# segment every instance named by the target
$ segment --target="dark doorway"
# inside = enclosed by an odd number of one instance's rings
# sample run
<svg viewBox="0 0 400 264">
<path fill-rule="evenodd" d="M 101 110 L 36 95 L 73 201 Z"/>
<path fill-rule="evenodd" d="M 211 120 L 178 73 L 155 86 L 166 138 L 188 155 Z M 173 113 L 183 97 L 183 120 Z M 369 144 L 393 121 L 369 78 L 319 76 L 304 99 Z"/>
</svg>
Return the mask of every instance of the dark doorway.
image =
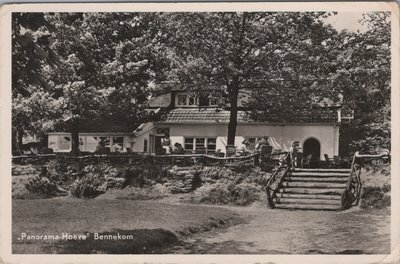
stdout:
<svg viewBox="0 0 400 264">
<path fill-rule="evenodd" d="M 320 144 L 318 140 L 314 138 L 310 138 L 306 140 L 303 145 L 303 155 L 305 158 L 309 155 L 311 154 L 312 155 L 312 159 L 315 163 L 315 161 L 319 161 L 321 152 L 321 148 Z"/>
<path fill-rule="evenodd" d="M 162 142 L 162 138 L 164 138 L 164 136 L 162 136 L 156 135 L 155 138 L 155 143 L 154 141 L 155 146 L 154 144 L 155 152 L 157 154 L 165 154 L 163 153 Z"/>
</svg>

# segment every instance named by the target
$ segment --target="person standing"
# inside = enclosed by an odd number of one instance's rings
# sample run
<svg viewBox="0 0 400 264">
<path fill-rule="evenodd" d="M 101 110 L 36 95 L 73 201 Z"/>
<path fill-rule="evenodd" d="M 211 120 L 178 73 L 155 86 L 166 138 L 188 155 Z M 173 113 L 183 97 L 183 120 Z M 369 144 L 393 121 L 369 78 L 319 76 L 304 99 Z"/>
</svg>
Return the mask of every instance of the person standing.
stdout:
<svg viewBox="0 0 400 264">
<path fill-rule="evenodd" d="M 171 154 L 171 142 L 170 138 L 168 134 L 167 133 L 164 139 L 163 137 L 162 144 L 162 148 L 165 149 L 165 154 Z"/>
</svg>

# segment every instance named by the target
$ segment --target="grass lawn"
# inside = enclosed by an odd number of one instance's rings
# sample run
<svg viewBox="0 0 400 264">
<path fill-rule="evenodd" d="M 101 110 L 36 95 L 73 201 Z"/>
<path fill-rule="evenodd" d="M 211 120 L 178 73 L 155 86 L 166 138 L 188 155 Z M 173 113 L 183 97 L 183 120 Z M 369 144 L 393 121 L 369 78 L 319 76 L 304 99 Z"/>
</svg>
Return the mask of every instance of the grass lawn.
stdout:
<svg viewBox="0 0 400 264">
<path fill-rule="evenodd" d="M 222 208 L 208 207 L 192 205 L 180 205 L 168 204 L 152 201 L 115 200 L 93 199 L 87 200 L 86 199 L 62 199 L 13 200 L 12 211 L 13 254 L 20 254 L 79 253 L 77 254 L 104 253 L 126 254 L 133 253 L 167 253 L 166 248 L 179 244 L 179 237 L 228 223 L 239 222 L 239 216 L 230 211 Z M 84 240 L 74 239 L 70 240 L 42 238 L 36 239 L 28 239 L 27 236 L 56 235 L 62 236 L 63 232 L 72 235 L 81 235 L 88 234 L 88 238 Z M 123 240 L 116 238 L 104 240 L 94 239 L 95 233 L 106 235 L 113 234 L 130 235 L 129 239 Z M 26 237 L 22 238 L 24 232 Z"/>
</svg>

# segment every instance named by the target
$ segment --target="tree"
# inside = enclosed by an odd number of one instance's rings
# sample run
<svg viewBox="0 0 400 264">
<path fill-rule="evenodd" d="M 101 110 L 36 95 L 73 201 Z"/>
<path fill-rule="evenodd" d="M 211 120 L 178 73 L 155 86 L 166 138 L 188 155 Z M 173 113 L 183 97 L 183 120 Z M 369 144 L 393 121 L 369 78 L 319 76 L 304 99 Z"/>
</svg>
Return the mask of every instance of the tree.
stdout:
<svg viewBox="0 0 400 264">
<path fill-rule="evenodd" d="M 338 62 L 341 68 L 336 80 L 336 85 L 342 89 L 344 97 L 344 106 L 349 109 L 353 109 L 355 114 L 354 121 L 347 126 L 342 127 L 344 137 L 342 141 L 348 143 L 354 142 L 357 149 L 361 148 L 365 148 L 365 145 L 374 145 L 370 139 L 378 137 L 382 139 L 386 148 L 390 148 L 390 122 L 391 68 L 390 45 L 391 41 L 390 22 L 390 12 L 369 12 L 364 14 L 360 22 L 367 25 L 368 30 L 362 33 L 346 32 L 341 32 L 343 47 Z"/>
<path fill-rule="evenodd" d="M 115 13 L 57 13 L 46 16 L 51 24 L 55 26 L 52 47 L 61 59 L 55 71 L 48 71 L 47 81 L 53 89 L 54 97 L 60 101 L 59 107 L 62 113 L 60 123 L 67 123 L 72 136 L 71 145 L 73 155 L 79 151 L 79 134 L 81 123 L 89 120 L 108 121 L 114 121 L 135 125 L 140 121 L 142 105 L 147 97 L 149 84 L 153 73 L 151 65 L 155 65 L 152 38 L 156 31 L 151 30 L 149 14 L 129 13 L 125 14 Z"/>
<path fill-rule="evenodd" d="M 313 47 L 307 43 L 315 41 L 320 43 L 333 32 L 330 28 L 324 25 L 318 18 L 328 15 L 323 13 L 299 13 L 283 12 L 275 13 L 259 12 L 229 13 L 181 13 L 165 14 L 167 29 L 166 36 L 169 49 L 169 56 L 174 66 L 169 75 L 170 79 L 176 80 L 187 88 L 196 91 L 200 91 L 204 88 L 218 90 L 225 92 L 230 103 L 230 118 L 228 126 L 228 144 L 234 144 L 236 132 L 238 107 L 238 97 L 239 93 L 253 83 L 260 82 L 262 87 L 282 77 L 294 77 L 296 73 L 296 67 L 300 64 L 300 71 L 312 64 L 303 67 L 302 62 L 296 60 L 302 57 L 301 51 L 308 49 L 308 55 Z M 299 77 L 306 79 L 314 68 Z M 291 83 L 300 80 L 292 78 Z M 294 57 L 290 61 L 286 61 L 290 56 Z M 274 93 L 278 88 L 269 90 Z"/>
<path fill-rule="evenodd" d="M 40 13 L 13 13 L 12 18 L 12 120 L 13 132 L 15 127 L 16 136 L 13 135 L 13 151 L 17 150 L 22 151 L 22 140 L 25 133 L 34 134 L 38 131 L 42 131 L 50 127 L 52 123 L 50 120 L 55 113 L 52 107 L 45 109 L 44 106 L 49 105 L 53 103 L 49 96 L 48 86 L 43 76 L 42 68 L 47 66 L 54 67 L 58 61 L 56 55 L 49 45 L 49 37 L 53 28 L 49 22 L 44 18 L 44 14 Z M 42 108 L 39 113 L 38 108 Z"/>
</svg>

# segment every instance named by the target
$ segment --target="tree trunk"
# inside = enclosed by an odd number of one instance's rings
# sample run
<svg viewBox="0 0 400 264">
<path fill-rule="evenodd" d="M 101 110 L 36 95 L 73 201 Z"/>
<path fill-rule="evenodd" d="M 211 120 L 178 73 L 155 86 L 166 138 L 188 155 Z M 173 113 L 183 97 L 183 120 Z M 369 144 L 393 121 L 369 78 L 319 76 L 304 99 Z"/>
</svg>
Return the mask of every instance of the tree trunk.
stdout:
<svg viewBox="0 0 400 264">
<path fill-rule="evenodd" d="M 72 120 L 71 131 L 71 153 L 74 157 L 75 156 L 79 154 L 79 119 L 74 119 Z"/>
<path fill-rule="evenodd" d="M 236 129 L 237 125 L 238 105 L 238 91 L 239 93 L 238 80 L 234 79 L 231 85 L 230 101 L 231 105 L 230 112 L 230 118 L 228 126 L 228 134 L 227 145 L 234 145 L 235 143 Z"/>
<path fill-rule="evenodd" d="M 20 154 L 23 154 L 23 129 L 19 128 L 17 128 L 16 137 L 16 148 L 17 152 L 20 152 Z"/>
</svg>

